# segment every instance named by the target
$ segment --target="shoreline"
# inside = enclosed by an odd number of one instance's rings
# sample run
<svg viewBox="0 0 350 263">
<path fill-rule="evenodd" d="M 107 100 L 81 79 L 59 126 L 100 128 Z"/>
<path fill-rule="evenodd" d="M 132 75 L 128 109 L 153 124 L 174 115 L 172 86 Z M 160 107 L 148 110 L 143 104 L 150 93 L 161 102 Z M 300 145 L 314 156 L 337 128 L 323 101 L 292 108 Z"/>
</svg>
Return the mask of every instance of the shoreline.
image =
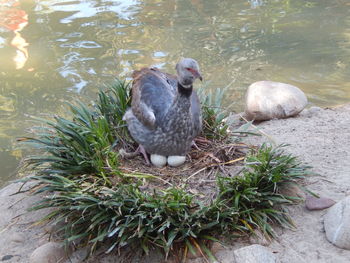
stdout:
<svg viewBox="0 0 350 263">
<path fill-rule="evenodd" d="M 338 202 L 350 194 L 350 168 L 349 164 L 350 158 L 350 103 L 332 108 L 324 108 L 313 107 L 304 110 L 295 117 L 284 119 L 279 119 L 262 122 L 256 125 L 262 131 L 272 137 L 276 144 L 286 143 L 290 145 L 285 149 L 299 158 L 299 160 L 313 166 L 312 171 L 316 174 L 305 179 L 304 186 L 322 197 L 328 197 Z M 44 216 L 48 212 L 43 210 L 26 213 L 26 209 L 30 207 L 32 203 L 40 200 L 40 196 L 28 196 L 22 193 L 15 195 L 11 195 L 17 191 L 21 183 L 11 183 L 0 190 L 0 259 L 6 262 L 29 262 L 29 258 L 34 249 L 54 239 L 50 233 L 51 226 L 32 226 L 36 221 Z M 274 253 L 281 263 L 318 262 L 338 262 L 350 262 L 350 250 L 339 249 L 327 241 L 323 228 L 323 217 L 327 210 L 313 211 L 306 210 L 305 203 L 294 206 L 287 207 L 297 227 L 295 230 L 277 230 L 278 238 L 266 247 Z M 215 256 L 222 262 L 231 262 L 234 248 L 245 246 L 250 244 L 238 242 L 235 246 L 218 251 Z M 118 262 L 113 252 L 112 255 L 101 255 L 92 257 L 88 262 Z M 269 140 L 264 137 L 249 137 L 248 141 L 257 144 Z M 162 259 L 157 258 L 143 257 L 141 262 L 162 262 Z M 191 262 L 201 262 L 199 257 Z M 80 261 L 68 261 L 66 262 L 82 262 Z"/>
</svg>

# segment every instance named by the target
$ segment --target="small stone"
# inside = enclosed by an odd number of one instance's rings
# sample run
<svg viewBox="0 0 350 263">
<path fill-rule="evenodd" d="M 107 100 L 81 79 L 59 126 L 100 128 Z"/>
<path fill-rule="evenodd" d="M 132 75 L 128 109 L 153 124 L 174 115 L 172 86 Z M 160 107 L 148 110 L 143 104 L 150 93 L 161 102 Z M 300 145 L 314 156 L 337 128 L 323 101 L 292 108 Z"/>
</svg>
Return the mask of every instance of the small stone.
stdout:
<svg viewBox="0 0 350 263">
<path fill-rule="evenodd" d="M 11 240 L 12 242 L 21 243 L 25 241 L 25 236 L 23 234 L 17 233 L 13 233 L 11 236 Z"/>
<path fill-rule="evenodd" d="M 49 242 L 35 249 L 31 255 L 30 258 L 29 262 L 32 263 L 53 263 L 62 262 L 67 258 L 67 254 L 62 244 L 54 242 Z"/>
<path fill-rule="evenodd" d="M 252 84 L 249 87 L 246 94 L 245 110 L 246 118 L 250 120 L 268 120 L 276 118 L 285 118 L 297 115 L 300 112 L 304 109 L 308 102 L 304 93 L 298 88 L 288 84 L 270 81 L 260 81 Z"/>
<path fill-rule="evenodd" d="M 6 255 L 2 257 L 1 260 L 1 261 L 5 261 L 9 260 L 15 256 L 12 255 Z"/>
<path fill-rule="evenodd" d="M 276 257 L 273 253 L 263 246 L 254 244 L 256 245 L 252 245 L 241 248 L 234 251 L 234 261 L 228 261 L 226 262 L 245 263 L 274 263 L 278 262 Z"/>
<path fill-rule="evenodd" d="M 328 208 L 332 206 L 336 203 L 335 201 L 329 198 L 322 197 L 318 198 L 313 196 L 307 196 L 306 198 L 305 205 L 308 210 L 320 210 Z"/>
<path fill-rule="evenodd" d="M 350 195 L 344 199 L 338 202 L 330 208 L 328 210 L 324 218 L 324 226 L 327 238 L 329 242 L 340 248 L 346 249 L 350 250 Z"/>
<path fill-rule="evenodd" d="M 321 111 L 322 113 L 322 108 L 314 106 L 311 107 L 307 109 L 302 111 L 301 115 L 307 117 L 312 117 L 319 114 Z"/>
</svg>

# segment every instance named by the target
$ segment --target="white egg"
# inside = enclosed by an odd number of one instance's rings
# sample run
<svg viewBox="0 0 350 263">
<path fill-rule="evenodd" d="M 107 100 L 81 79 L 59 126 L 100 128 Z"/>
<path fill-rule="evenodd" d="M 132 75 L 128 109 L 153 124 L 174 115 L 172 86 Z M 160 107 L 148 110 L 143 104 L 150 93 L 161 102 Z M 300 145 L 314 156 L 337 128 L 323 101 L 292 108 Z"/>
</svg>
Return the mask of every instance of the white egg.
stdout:
<svg viewBox="0 0 350 263">
<path fill-rule="evenodd" d="M 168 161 L 168 165 L 175 167 L 179 166 L 183 164 L 185 162 L 186 158 L 185 156 L 169 156 L 167 160 Z"/>
<path fill-rule="evenodd" d="M 157 167 L 161 167 L 165 166 L 167 162 L 167 158 L 164 156 L 156 154 L 151 154 L 150 159 L 153 165 Z"/>
</svg>

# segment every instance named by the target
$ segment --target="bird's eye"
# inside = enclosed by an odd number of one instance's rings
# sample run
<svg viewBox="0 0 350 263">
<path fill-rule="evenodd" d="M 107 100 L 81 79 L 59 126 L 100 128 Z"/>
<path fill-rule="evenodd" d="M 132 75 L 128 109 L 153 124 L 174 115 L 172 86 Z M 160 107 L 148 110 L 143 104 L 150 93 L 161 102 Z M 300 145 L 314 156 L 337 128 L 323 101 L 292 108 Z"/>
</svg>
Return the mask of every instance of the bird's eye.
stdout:
<svg viewBox="0 0 350 263">
<path fill-rule="evenodd" d="M 186 70 L 191 71 L 192 69 L 188 67 L 187 66 Z"/>
</svg>

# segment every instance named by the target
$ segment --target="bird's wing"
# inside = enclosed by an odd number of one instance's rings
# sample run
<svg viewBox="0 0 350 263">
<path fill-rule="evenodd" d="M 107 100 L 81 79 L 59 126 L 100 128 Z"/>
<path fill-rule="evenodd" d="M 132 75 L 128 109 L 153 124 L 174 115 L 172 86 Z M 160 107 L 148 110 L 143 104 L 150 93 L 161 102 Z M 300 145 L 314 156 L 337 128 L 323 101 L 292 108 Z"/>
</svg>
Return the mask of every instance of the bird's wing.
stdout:
<svg viewBox="0 0 350 263">
<path fill-rule="evenodd" d="M 168 74 L 163 73 L 157 69 L 153 68 L 151 69 L 145 68 L 138 71 L 134 71 L 133 75 L 132 98 L 132 109 L 134 114 L 140 122 L 153 129 L 163 118 L 172 104 L 175 96 L 174 88 L 171 84 L 173 80 L 168 80 Z"/>
<path fill-rule="evenodd" d="M 196 91 L 194 90 L 192 91 L 191 100 L 191 109 L 193 125 L 193 135 L 196 136 L 201 132 L 202 128 L 202 123 L 201 106 L 199 98 Z"/>
</svg>

